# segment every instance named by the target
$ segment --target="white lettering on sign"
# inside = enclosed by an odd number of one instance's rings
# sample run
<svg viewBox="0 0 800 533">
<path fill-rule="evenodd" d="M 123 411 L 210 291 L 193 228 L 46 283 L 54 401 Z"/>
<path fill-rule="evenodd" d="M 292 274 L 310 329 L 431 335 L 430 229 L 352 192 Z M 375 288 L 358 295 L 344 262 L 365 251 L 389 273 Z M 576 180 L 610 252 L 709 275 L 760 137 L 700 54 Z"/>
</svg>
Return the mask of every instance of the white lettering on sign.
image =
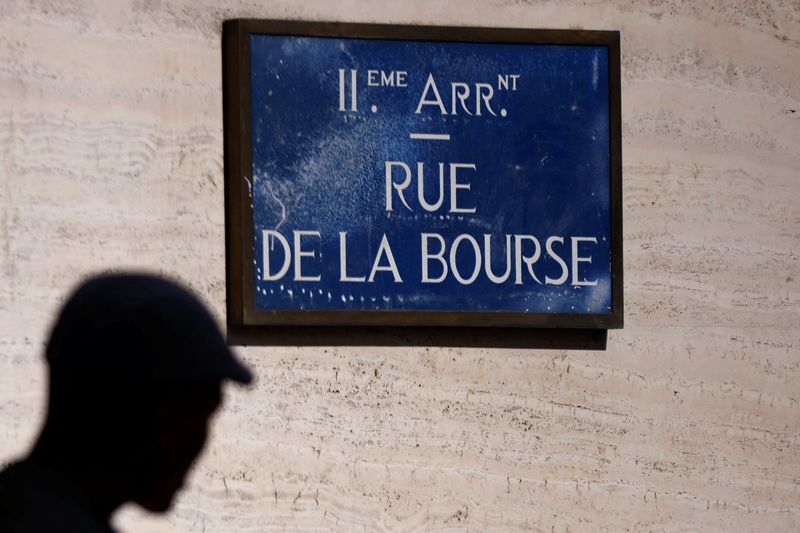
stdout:
<svg viewBox="0 0 800 533">
<path fill-rule="evenodd" d="M 511 283 L 517 285 L 533 283 L 540 285 L 564 285 L 569 279 L 572 286 L 597 286 L 598 280 L 585 280 L 580 271 L 581 264 L 593 262 L 585 248 L 590 244 L 597 245 L 597 237 L 575 236 L 569 238 L 569 246 L 564 236 L 549 236 L 544 241 L 544 255 L 540 239 L 534 236 L 523 234 L 507 234 L 498 237 L 490 234 L 472 235 L 468 233 L 459 234 L 450 243 L 441 233 L 423 232 L 420 236 L 420 282 L 438 284 L 451 277 L 461 284 L 470 286 L 482 276 L 494 284 Z M 321 235 L 319 231 L 292 231 L 292 243 L 277 230 L 263 230 L 262 254 L 264 269 L 261 277 L 265 282 L 282 280 L 294 264 L 293 281 L 306 282 L 320 281 L 322 276 L 318 272 L 312 275 L 303 271 L 303 260 L 319 259 L 318 249 L 310 247 L 307 241 L 313 236 L 318 244 Z M 348 261 L 349 242 L 347 232 L 339 231 L 339 282 L 372 283 L 380 273 L 389 273 L 395 284 L 404 282 L 391 245 L 386 234 L 382 234 L 379 243 L 358 242 L 356 247 L 361 251 L 375 249 L 369 270 L 354 268 Z M 547 275 L 541 280 L 535 268 L 544 258 L 558 265 L 558 276 L 553 278 Z M 501 262 L 493 258 L 492 248 L 502 243 L 504 250 Z"/>
<path fill-rule="evenodd" d="M 396 194 L 402 204 L 408 210 L 413 211 L 405 196 L 406 191 L 413 183 L 413 174 L 410 166 L 402 161 L 385 161 L 385 210 L 390 212 L 394 210 L 393 198 Z M 467 191 L 471 189 L 470 183 L 465 181 L 459 181 L 459 171 L 468 170 L 476 170 L 476 164 L 456 163 L 449 163 L 448 167 L 449 201 L 448 213 L 476 213 L 475 207 L 459 207 L 459 191 Z M 444 185 L 445 163 L 438 163 L 438 187 L 434 196 L 438 199 L 432 203 L 427 201 L 425 190 L 425 166 L 423 162 L 416 162 L 417 199 L 424 211 L 435 212 L 442 206 L 445 198 Z M 402 179 L 395 180 L 395 168 L 402 169 Z M 462 205 L 464 201 L 465 193 L 461 193 Z"/>
<path fill-rule="evenodd" d="M 491 84 L 478 82 L 471 85 L 464 82 L 450 82 L 449 107 L 445 104 L 437 85 L 433 74 L 429 74 L 414 114 L 421 114 L 425 106 L 434 106 L 441 115 L 457 115 L 462 112 L 468 115 L 481 116 L 483 111 L 487 111 L 493 116 L 497 116 L 491 105 L 491 101 L 494 96 L 494 89 Z"/>
<path fill-rule="evenodd" d="M 299 283 L 317 283 L 334 273 L 339 282 L 356 284 L 417 283 L 431 284 L 456 283 L 465 286 L 487 282 L 492 284 L 585 287 L 598 285 L 598 279 L 587 279 L 598 242 L 597 236 L 541 235 L 485 232 L 486 223 L 474 217 L 486 178 L 474 162 L 426 161 L 407 162 L 389 153 L 386 159 L 376 165 L 375 183 L 384 190 L 383 215 L 435 220 L 438 225 L 419 233 L 419 242 L 398 242 L 398 256 L 392 248 L 391 235 L 356 231 L 338 231 L 338 250 L 335 233 L 332 237 L 332 257 L 338 252 L 338 271 L 322 262 L 322 242 L 329 242 L 319 229 L 294 229 L 284 235 L 276 228 L 261 231 L 262 282 L 278 282 L 288 278 Z M 421 124 L 444 128 L 455 121 L 480 117 L 484 120 L 501 120 L 509 114 L 504 106 L 523 85 L 521 75 L 505 72 L 487 80 L 438 80 L 431 71 L 416 80 L 405 70 L 394 68 L 374 68 L 363 71 L 342 67 L 338 72 L 338 109 L 345 123 L 385 111 L 369 100 L 370 92 L 406 89 L 417 91 L 405 101 L 416 105 L 407 112 L 424 116 Z M 451 142 L 451 131 L 404 131 L 405 142 Z M 441 224 L 454 225 L 463 223 L 463 229 L 440 232 Z M 402 271 L 412 266 L 411 276 Z"/>
</svg>

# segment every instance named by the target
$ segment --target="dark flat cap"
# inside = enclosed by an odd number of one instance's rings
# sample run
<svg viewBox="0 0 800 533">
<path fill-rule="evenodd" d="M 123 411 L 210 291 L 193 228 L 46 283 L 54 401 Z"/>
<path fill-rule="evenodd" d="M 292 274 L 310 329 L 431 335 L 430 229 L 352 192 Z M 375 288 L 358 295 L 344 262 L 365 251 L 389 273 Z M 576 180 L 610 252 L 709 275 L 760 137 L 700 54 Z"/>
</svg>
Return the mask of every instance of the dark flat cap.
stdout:
<svg viewBox="0 0 800 533">
<path fill-rule="evenodd" d="M 64 305 L 54 326 L 47 347 L 47 359 L 52 371 L 88 378 L 100 377 L 113 381 L 136 382 L 173 382 L 227 379 L 246 384 L 252 381 L 252 374 L 232 353 L 215 321 L 203 304 L 188 290 L 173 282 L 153 275 L 137 274 L 109 274 L 92 277 L 79 286 Z"/>
</svg>

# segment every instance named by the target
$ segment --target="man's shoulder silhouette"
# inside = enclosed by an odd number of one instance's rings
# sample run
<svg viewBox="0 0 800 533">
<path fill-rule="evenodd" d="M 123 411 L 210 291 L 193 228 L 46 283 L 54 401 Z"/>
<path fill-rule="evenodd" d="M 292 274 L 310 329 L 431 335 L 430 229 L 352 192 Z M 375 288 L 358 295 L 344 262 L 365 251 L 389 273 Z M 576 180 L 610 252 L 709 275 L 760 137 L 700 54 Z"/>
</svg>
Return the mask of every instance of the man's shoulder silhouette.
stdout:
<svg viewBox="0 0 800 533">
<path fill-rule="evenodd" d="M 50 469 L 35 465 L 26 459 L 10 466 L 0 473 L 0 531 L 18 533 L 60 532 L 115 533 L 112 528 L 98 519 L 91 503 L 78 486 Z"/>
</svg>

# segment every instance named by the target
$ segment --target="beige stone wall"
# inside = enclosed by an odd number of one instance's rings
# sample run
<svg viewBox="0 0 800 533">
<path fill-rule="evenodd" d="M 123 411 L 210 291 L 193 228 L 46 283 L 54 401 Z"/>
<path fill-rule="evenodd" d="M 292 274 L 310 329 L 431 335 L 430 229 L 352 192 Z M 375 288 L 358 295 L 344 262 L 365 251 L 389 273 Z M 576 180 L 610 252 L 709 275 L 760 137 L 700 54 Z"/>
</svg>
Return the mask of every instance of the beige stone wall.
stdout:
<svg viewBox="0 0 800 533">
<path fill-rule="evenodd" d="M 206 452 L 172 514 L 155 518 L 127 508 L 116 520 L 125 531 L 405 530 L 680 531 L 787 531 L 800 529 L 800 2 L 793 0 L 694 2 L 662 0 L 616 2 L 480 0 L 330 1 L 5 0 L 0 9 L 0 458 L 4 461 L 26 450 L 41 423 L 45 385 L 41 351 L 49 321 L 65 292 L 88 272 L 115 267 L 143 267 L 176 276 L 197 290 L 223 320 L 225 295 L 220 31 L 223 18 L 249 17 L 470 25 L 611 29 L 622 31 L 626 328 L 610 333 L 606 352 L 416 348 L 240 348 L 260 379 L 252 391 L 231 390 Z"/>
</svg>

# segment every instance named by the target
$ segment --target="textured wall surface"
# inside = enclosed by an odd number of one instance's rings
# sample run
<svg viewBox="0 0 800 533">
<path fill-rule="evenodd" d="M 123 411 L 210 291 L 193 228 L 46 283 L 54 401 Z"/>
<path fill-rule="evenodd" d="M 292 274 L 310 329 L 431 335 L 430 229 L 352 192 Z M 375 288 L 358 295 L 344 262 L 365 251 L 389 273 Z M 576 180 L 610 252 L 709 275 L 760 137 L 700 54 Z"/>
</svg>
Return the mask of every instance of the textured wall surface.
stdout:
<svg viewBox="0 0 800 533">
<path fill-rule="evenodd" d="M 128 507 L 116 519 L 124 531 L 405 530 L 528 530 L 787 531 L 800 529 L 800 2 L 793 0 L 694 2 L 671 0 L 604 2 L 510 0 L 300 1 L 243 2 L 134 0 L 5 0 L 0 12 L 0 461 L 22 454 L 35 436 L 43 414 L 45 381 L 41 350 L 51 316 L 66 291 L 88 272 L 115 267 L 142 267 L 174 275 L 195 288 L 224 319 L 224 235 L 220 21 L 239 16 L 410 23 L 608 29 L 622 31 L 626 328 L 610 333 L 606 352 L 417 348 L 240 348 L 260 380 L 251 391 L 231 390 L 209 446 L 170 516 L 157 518 Z"/>
</svg>

